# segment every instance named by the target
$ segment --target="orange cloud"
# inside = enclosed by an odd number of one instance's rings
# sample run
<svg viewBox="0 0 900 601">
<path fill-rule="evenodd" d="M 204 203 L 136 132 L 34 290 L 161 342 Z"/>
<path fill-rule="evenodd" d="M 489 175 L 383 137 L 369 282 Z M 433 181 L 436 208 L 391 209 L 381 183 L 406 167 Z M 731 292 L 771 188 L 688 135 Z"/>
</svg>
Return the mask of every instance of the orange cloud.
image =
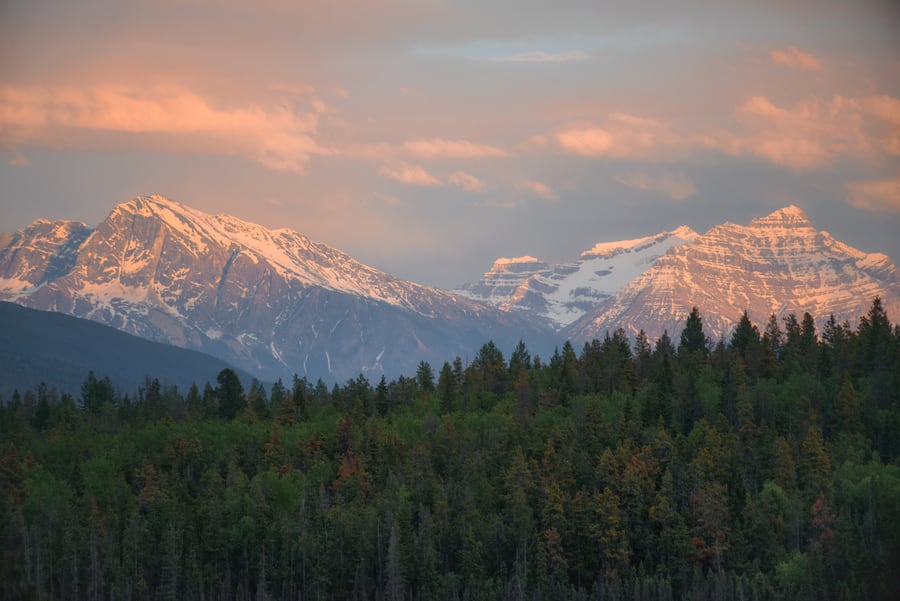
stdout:
<svg viewBox="0 0 900 601">
<path fill-rule="evenodd" d="M 458 186 L 469 192 L 482 192 L 486 189 L 486 185 L 478 178 L 470 174 L 460 171 L 453 173 L 447 178 L 447 183 Z"/>
<path fill-rule="evenodd" d="M 99 132 L 114 132 L 154 137 L 154 144 L 161 144 L 159 135 L 171 136 L 170 143 L 162 143 L 163 151 L 183 152 L 187 149 L 212 154 L 243 155 L 275 170 L 303 172 L 312 155 L 331 153 L 316 142 L 315 137 L 319 115 L 324 109 L 320 102 L 314 103 L 309 113 L 298 112 L 284 106 L 266 107 L 258 105 L 222 107 L 186 88 L 175 86 L 159 86 L 146 88 L 130 88 L 119 86 L 96 86 L 88 89 L 55 87 L 23 87 L 8 86 L 0 88 L 0 141 L 10 144 L 59 145 L 62 141 L 73 146 L 91 145 L 89 138 Z"/>
<path fill-rule="evenodd" d="M 773 50 L 769 53 L 772 60 L 778 63 L 789 67 L 807 70 L 818 71 L 822 69 L 822 62 L 818 58 L 811 54 L 792 46 L 785 49 Z"/>
<path fill-rule="evenodd" d="M 853 182 L 847 185 L 846 196 L 848 203 L 855 207 L 875 212 L 885 212 L 900 213 L 900 178 L 890 180 Z"/>
<path fill-rule="evenodd" d="M 393 166 L 384 166 L 379 170 L 379 174 L 387 178 L 411 185 L 428 186 L 442 186 L 441 181 L 432 175 L 421 166 L 404 162 L 400 162 Z"/>
<path fill-rule="evenodd" d="M 674 200 L 681 200 L 694 195 L 697 191 L 694 183 L 688 176 L 681 172 L 663 171 L 655 175 L 642 172 L 638 172 L 614 177 L 615 181 L 627 187 L 644 191 L 660 193 Z"/>
<path fill-rule="evenodd" d="M 476 143 L 466 140 L 450 140 L 439 138 L 406 141 L 403 145 L 406 151 L 422 159 L 449 158 L 480 158 L 503 157 L 509 156 L 508 152 L 498 147 Z"/>
<path fill-rule="evenodd" d="M 550 188 L 546 185 L 538 181 L 532 180 L 526 180 L 520 184 L 520 187 L 530 191 L 542 199 L 550 201 L 554 201 L 558 200 L 558 195 Z"/>
</svg>

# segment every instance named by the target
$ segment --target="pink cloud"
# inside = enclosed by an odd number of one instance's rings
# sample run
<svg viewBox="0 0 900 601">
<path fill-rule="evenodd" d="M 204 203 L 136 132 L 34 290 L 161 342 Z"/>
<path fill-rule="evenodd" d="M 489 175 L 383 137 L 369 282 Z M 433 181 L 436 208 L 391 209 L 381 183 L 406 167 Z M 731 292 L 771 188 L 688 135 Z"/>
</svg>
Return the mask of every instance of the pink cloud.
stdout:
<svg viewBox="0 0 900 601">
<path fill-rule="evenodd" d="M 474 176 L 465 172 L 459 171 L 451 174 L 447 179 L 447 183 L 460 187 L 469 192 L 484 192 L 487 186 L 481 180 Z"/>
<path fill-rule="evenodd" d="M 310 112 L 299 112 L 285 106 L 266 107 L 256 104 L 241 106 L 219 106 L 210 99 L 180 86 L 158 86 L 145 88 L 100 85 L 89 88 L 27 87 L 8 86 L 0 88 L 0 140 L 10 144 L 25 143 L 49 146 L 65 144 L 75 147 L 88 147 L 95 143 L 97 132 L 113 132 L 148 137 L 149 144 L 164 152 L 194 151 L 212 154 L 243 155 L 272 169 L 293 172 L 303 172 L 311 156 L 332 152 L 318 144 L 315 138 L 319 115 L 324 109 L 320 101 L 310 103 Z"/>
<path fill-rule="evenodd" d="M 557 139 L 559 143 L 563 148 L 572 152 L 586 156 L 602 156 L 608 153 L 614 145 L 614 139 L 612 134 L 605 130 L 597 128 L 592 128 L 588 129 L 574 129 L 565 131 L 558 134 Z"/>
<path fill-rule="evenodd" d="M 452 140 L 438 138 L 411 140 L 404 143 L 404 150 L 422 159 L 449 158 L 481 158 L 504 157 L 509 156 L 508 152 L 498 147 L 482 144 L 460 139 Z"/>
<path fill-rule="evenodd" d="M 656 120 L 618 112 L 609 115 L 607 124 L 602 127 L 570 128 L 557 134 L 556 141 L 566 151 L 584 156 L 593 157 L 646 159 L 653 159 L 671 155 L 678 148 L 684 144 L 683 140 L 673 133 L 669 126 Z"/>
<path fill-rule="evenodd" d="M 378 173 L 384 177 L 410 185 L 427 186 L 442 186 L 441 181 L 432 175 L 421 166 L 404 162 L 400 162 L 392 166 L 383 166 Z"/>
<path fill-rule="evenodd" d="M 608 159 L 671 160 L 705 150 L 712 150 L 736 156 L 756 157 L 795 171 L 810 171 L 825 168 L 842 159 L 880 164 L 888 157 L 900 156 L 900 98 L 884 95 L 857 97 L 808 98 L 792 105 L 778 105 L 766 96 L 756 95 L 749 98 L 733 111 L 734 121 L 726 126 L 705 130 L 675 131 L 665 122 L 620 112 L 610 113 L 602 127 L 572 127 L 556 134 L 555 141 L 564 151 L 583 156 Z M 532 149 L 540 150 L 540 144 L 531 144 Z"/>
<path fill-rule="evenodd" d="M 772 50 L 769 54 L 773 61 L 786 66 L 806 70 L 818 71 L 822 69 L 822 64 L 821 60 L 809 53 L 801 50 L 793 46 L 784 49 Z"/>
<path fill-rule="evenodd" d="M 550 201 L 556 201 L 559 197 L 553 190 L 546 185 L 538 181 L 532 180 L 526 180 L 520 184 L 520 187 L 530 191 L 542 199 Z"/>
<path fill-rule="evenodd" d="M 851 183 L 847 185 L 846 196 L 848 203 L 855 207 L 875 212 L 883 212 L 900 213 L 900 178 L 891 180 L 861 181 Z"/>
<path fill-rule="evenodd" d="M 861 159 L 877 163 L 883 155 L 900 155 L 900 99 L 884 96 L 853 98 L 836 96 L 829 100 L 815 98 L 802 101 L 788 107 L 778 106 L 764 96 L 753 96 L 736 110 L 735 116 L 744 131 L 707 138 L 708 144 L 730 154 L 756 156 L 797 171 L 806 171 L 828 167 L 842 158 Z"/>
</svg>

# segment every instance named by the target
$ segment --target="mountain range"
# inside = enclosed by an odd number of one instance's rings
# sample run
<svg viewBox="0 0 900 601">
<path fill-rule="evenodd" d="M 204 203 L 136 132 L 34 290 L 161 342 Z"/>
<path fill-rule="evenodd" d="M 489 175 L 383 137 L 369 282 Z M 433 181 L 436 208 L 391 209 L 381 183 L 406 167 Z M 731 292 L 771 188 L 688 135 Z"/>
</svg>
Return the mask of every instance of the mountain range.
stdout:
<svg viewBox="0 0 900 601">
<path fill-rule="evenodd" d="M 819 328 L 832 314 L 838 322 L 847 322 L 854 326 L 870 307 L 874 297 L 879 296 L 890 316 L 900 315 L 900 282 L 896 268 L 885 254 L 862 252 L 839 241 L 827 232 L 815 229 L 804 212 L 796 206 L 790 206 L 753 220 L 746 226 L 730 223 L 719 224 L 689 243 L 673 248 L 655 262 L 653 266 L 591 312 L 572 325 L 566 333 L 574 341 L 587 341 L 620 327 L 633 334 L 643 329 L 652 340 L 666 331 L 676 336 L 694 305 L 701 311 L 705 331 L 712 340 L 729 337 L 744 311 L 762 328 L 772 313 L 781 319 L 793 312 L 799 319 L 806 311 L 817 320 Z"/>
<path fill-rule="evenodd" d="M 877 295 L 890 315 L 900 315 L 900 280 L 895 266 L 885 254 L 863 252 L 841 242 L 827 232 L 815 229 L 802 209 L 792 205 L 755 219 L 745 226 L 732 223 L 717 225 L 701 236 L 686 226 L 641 239 L 598 244 L 575 262 L 553 266 L 532 257 L 498 259 L 479 281 L 459 288 L 462 293 L 493 306 L 550 325 L 576 344 L 586 342 L 621 328 L 633 336 L 643 329 L 651 341 L 666 332 L 673 337 L 679 333 L 694 306 L 700 310 L 706 332 L 711 339 L 728 338 L 745 309 L 753 322 L 763 326 L 773 313 L 778 317 L 809 312 L 821 324 L 830 317 L 855 325 Z"/>
<path fill-rule="evenodd" d="M 338 381 L 364 373 L 396 375 L 413 373 L 419 361 L 436 363 L 456 357 L 472 358 L 483 343 L 492 338 L 501 348 L 511 348 L 521 339 L 537 349 L 550 349 L 556 340 L 528 322 L 451 293 L 396 278 L 365 265 L 342 252 L 287 229 L 272 230 L 225 215 L 209 215 L 161 196 L 142 196 L 116 206 L 95 229 L 79 222 L 38 220 L 14 235 L 0 253 L 0 300 L 90 319 L 141 337 L 211 354 L 269 381 L 295 374 Z"/>
<path fill-rule="evenodd" d="M 522 339 L 534 353 L 545 356 L 565 338 L 580 344 L 620 328 L 633 335 L 642 329 L 652 340 L 666 332 L 676 337 L 694 305 L 699 308 L 710 339 L 727 338 L 744 311 L 760 326 L 771 316 L 810 313 L 821 322 L 831 316 L 855 324 L 877 295 L 890 315 L 900 315 L 900 281 L 895 267 L 886 255 L 859 251 L 814 228 L 803 211 L 791 205 L 743 225 L 723 223 L 701 235 L 686 226 L 638 239 L 598 243 L 571 262 L 552 264 L 530 256 L 497 260 L 481 279 L 451 292 L 405 281 L 365 265 L 342 252 L 288 229 L 272 230 L 225 215 L 210 215 L 160 196 L 142 196 L 120 204 L 95 229 L 79 222 L 38 220 L 0 244 L 0 299 L 29 307 L 90 319 L 147 339 L 208 353 L 269 382 L 296 374 L 338 382 L 362 374 L 410 375 L 421 360 L 437 365 L 458 356 L 469 361 L 489 339 L 508 350 Z"/>
</svg>

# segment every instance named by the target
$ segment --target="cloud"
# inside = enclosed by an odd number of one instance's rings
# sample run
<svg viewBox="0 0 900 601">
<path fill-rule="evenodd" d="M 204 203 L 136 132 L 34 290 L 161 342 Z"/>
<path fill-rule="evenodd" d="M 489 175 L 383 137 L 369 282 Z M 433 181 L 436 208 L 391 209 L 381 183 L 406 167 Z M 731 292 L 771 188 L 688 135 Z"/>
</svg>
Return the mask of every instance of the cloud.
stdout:
<svg viewBox="0 0 900 601">
<path fill-rule="evenodd" d="M 769 54 L 773 61 L 786 66 L 805 70 L 818 71 L 822 69 L 822 62 L 816 57 L 793 46 L 784 49 L 772 50 Z"/>
<path fill-rule="evenodd" d="M 398 164 L 391 166 L 386 165 L 380 168 L 378 173 L 384 177 L 398 181 L 405 184 L 423 186 L 441 186 L 442 182 L 420 166 L 403 162 L 399 162 Z"/>
<path fill-rule="evenodd" d="M 556 141 L 567 152 L 589 157 L 653 159 L 671 155 L 673 151 L 684 145 L 684 141 L 673 133 L 669 126 L 659 121 L 619 112 L 609 114 L 606 124 L 602 127 L 571 128 L 556 134 Z"/>
<path fill-rule="evenodd" d="M 848 183 L 846 193 L 846 198 L 848 203 L 858 208 L 875 212 L 883 212 L 900 213 L 900 178 L 891 180 L 861 181 Z"/>
<path fill-rule="evenodd" d="M 662 194 L 673 200 L 681 200 L 692 196 L 697 192 L 694 183 L 686 174 L 679 172 L 663 171 L 655 175 L 639 172 L 617 176 L 613 179 L 621 184 L 634 189 Z"/>
<path fill-rule="evenodd" d="M 562 53 L 549 53 L 538 51 L 505 56 L 489 58 L 485 60 L 496 62 L 538 63 L 557 63 L 586 60 L 590 57 L 585 53 L 581 51 L 577 51 Z"/>
<path fill-rule="evenodd" d="M 887 96 L 852 98 L 838 96 L 828 99 L 812 98 L 797 103 L 790 107 L 778 106 L 765 96 L 752 96 L 734 112 L 742 131 L 734 134 L 713 136 L 707 139 L 709 145 L 730 154 L 756 156 L 796 171 L 809 171 L 827 167 L 841 159 L 847 158 L 878 163 L 884 155 L 900 156 L 900 99 Z"/>
<path fill-rule="evenodd" d="M 404 143 L 404 149 L 415 156 L 424 159 L 447 158 L 481 158 L 504 157 L 509 156 L 508 152 L 498 147 L 482 144 L 460 139 L 452 140 L 437 138 L 423 139 L 411 140 Z"/>
<path fill-rule="evenodd" d="M 836 96 L 829 98 L 811 97 L 787 106 L 778 105 L 763 94 L 750 97 L 733 111 L 733 122 L 715 128 L 675 131 L 666 122 L 620 112 L 609 113 L 601 126 L 571 127 L 555 134 L 555 141 L 565 152 L 593 158 L 647 160 L 672 160 L 711 150 L 735 156 L 756 157 L 797 172 L 821 170 L 843 160 L 882 164 L 886 158 L 900 156 L 900 98 L 884 95 L 857 97 Z M 532 143 L 529 148 L 539 150 L 541 145 Z"/>
<path fill-rule="evenodd" d="M 521 183 L 519 187 L 530 191 L 542 199 L 550 201 L 556 201 L 559 197 L 553 190 L 546 185 L 538 181 L 532 180 L 526 180 Z"/>
<path fill-rule="evenodd" d="M 144 88 L 102 85 L 87 88 L 3 86 L 0 90 L 0 141 L 10 144 L 24 143 L 47 146 L 90 147 L 99 143 L 115 146 L 116 141 L 97 135 L 111 132 L 140 137 L 154 150 L 165 152 L 192 152 L 223 155 L 242 155 L 274 170 L 303 173 L 312 155 L 331 154 L 330 150 L 320 146 L 315 138 L 319 115 L 324 109 L 320 102 L 311 102 L 309 112 L 300 112 L 284 105 L 267 107 L 257 104 L 238 106 L 218 106 L 211 100 L 181 86 L 156 86 Z"/>
<path fill-rule="evenodd" d="M 449 184 L 458 186 L 469 192 L 484 192 L 487 186 L 478 178 L 470 174 L 460 171 L 451 174 L 446 180 Z"/>
<path fill-rule="evenodd" d="M 614 146 L 614 138 L 612 134 L 605 130 L 597 128 L 590 129 L 578 129 L 568 130 L 560 133 L 557 137 L 559 143 L 563 148 L 572 152 L 586 156 L 602 156 L 608 153 Z"/>
</svg>

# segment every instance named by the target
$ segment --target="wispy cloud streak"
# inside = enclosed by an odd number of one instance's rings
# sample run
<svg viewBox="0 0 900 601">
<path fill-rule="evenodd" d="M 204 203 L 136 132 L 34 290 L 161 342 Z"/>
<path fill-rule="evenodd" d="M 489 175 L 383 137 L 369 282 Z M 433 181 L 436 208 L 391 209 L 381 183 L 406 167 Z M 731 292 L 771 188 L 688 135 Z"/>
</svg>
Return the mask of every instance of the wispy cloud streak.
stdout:
<svg viewBox="0 0 900 601">
<path fill-rule="evenodd" d="M 484 60 L 494 62 L 519 63 L 563 63 L 567 62 L 587 60 L 590 56 L 586 53 L 581 51 L 577 51 L 561 53 L 550 53 L 539 51 L 535 51 L 505 56 L 491 57 Z"/>
<path fill-rule="evenodd" d="M 557 201 L 559 198 L 557 193 L 544 183 L 534 180 L 526 180 L 521 183 L 519 187 L 526 190 L 547 201 Z"/>
<path fill-rule="evenodd" d="M 783 49 L 772 50 L 769 55 L 773 61 L 782 65 L 803 70 L 818 71 L 822 70 L 823 66 L 822 61 L 810 53 L 801 50 L 793 46 Z"/>
<path fill-rule="evenodd" d="M 385 165 L 379 169 L 379 174 L 385 177 L 402 183 L 411 185 L 435 187 L 443 185 L 441 181 L 426 170 L 422 166 L 403 162 L 399 162 L 398 164 L 389 166 Z"/>
<path fill-rule="evenodd" d="M 847 185 L 846 196 L 847 202 L 855 207 L 874 212 L 883 212 L 900 213 L 900 178 L 889 180 L 879 180 L 851 182 Z"/>
<path fill-rule="evenodd" d="M 652 174 L 642 171 L 616 176 L 615 181 L 627 187 L 643 191 L 660 194 L 674 200 L 682 200 L 696 194 L 696 188 L 694 182 L 684 173 L 665 170 L 656 174 Z"/>
</svg>

